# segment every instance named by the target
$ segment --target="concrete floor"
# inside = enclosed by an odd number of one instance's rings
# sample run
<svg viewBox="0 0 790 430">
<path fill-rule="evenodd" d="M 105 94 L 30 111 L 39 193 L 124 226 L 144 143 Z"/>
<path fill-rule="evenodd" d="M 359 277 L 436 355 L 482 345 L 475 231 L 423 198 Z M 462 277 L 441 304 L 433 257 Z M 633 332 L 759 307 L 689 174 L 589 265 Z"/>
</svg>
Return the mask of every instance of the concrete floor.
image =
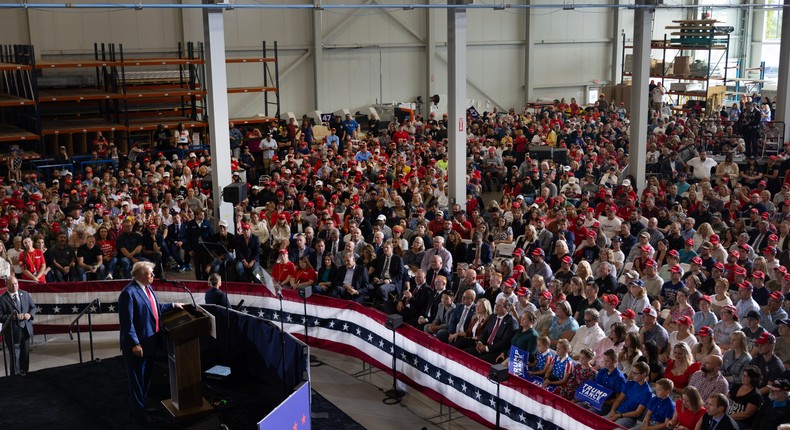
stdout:
<svg viewBox="0 0 790 430">
<path fill-rule="evenodd" d="M 375 370 L 357 378 L 351 375 L 364 370 L 362 361 L 326 351 L 314 349 L 312 352 L 324 365 L 310 367 L 312 385 L 315 390 L 366 428 L 378 430 L 419 430 L 423 429 L 468 430 L 485 428 L 454 410 L 448 409 L 406 386 L 407 394 L 400 404 L 390 406 L 383 403 L 384 393 L 392 384 L 391 374 Z M 30 371 L 79 363 L 77 339 L 70 340 L 68 334 L 53 335 L 37 335 L 31 353 Z M 104 359 L 119 355 L 118 344 L 118 332 L 98 332 L 94 334 L 94 353 L 96 358 Z M 90 360 L 88 337 L 83 335 L 83 360 Z M 319 417 L 313 424 L 313 428 L 321 429 Z M 1 368 L 0 375 L 5 375 Z"/>
</svg>

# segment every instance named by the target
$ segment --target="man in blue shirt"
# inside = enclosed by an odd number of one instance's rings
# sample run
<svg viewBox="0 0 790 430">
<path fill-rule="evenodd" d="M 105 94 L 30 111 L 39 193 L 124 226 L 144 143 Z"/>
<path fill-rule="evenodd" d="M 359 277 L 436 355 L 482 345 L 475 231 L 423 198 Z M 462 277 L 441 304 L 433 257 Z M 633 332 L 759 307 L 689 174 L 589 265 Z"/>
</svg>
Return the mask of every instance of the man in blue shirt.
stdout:
<svg viewBox="0 0 790 430">
<path fill-rule="evenodd" d="M 624 391 L 618 395 L 607 418 L 619 425 L 628 428 L 633 427 L 642 416 L 648 403 L 652 397 L 652 391 L 647 381 L 649 374 L 649 367 L 647 363 L 643 362 L 638 362 L 632 366 L 631 374 L 633 379 L 626 383 Z"/>
<path fill-rule="evenodd" d="M 351 114 L 346 114 L 345 119 L 342 123 L 344 130 L 346 135 L 350 136 L 352 139 L 356 138 L 359 129 L 359 125 L 351 116 Z"/>
<path fill-rule="evenodd" d="M 601 415 L 605 415 L 609 413 L 612 405 L 620 393 L 623 392 L 626 382 L 625 375 L 616 366 L 617 361 L 616 352 L 612 349 L 607 349 L 603 355 L 603 366 L 598 372 L 595 379 L 595 383 L 612 390 L 612 394 L 607 399 L 604 403 L 601 410 Z"/>
</svg>

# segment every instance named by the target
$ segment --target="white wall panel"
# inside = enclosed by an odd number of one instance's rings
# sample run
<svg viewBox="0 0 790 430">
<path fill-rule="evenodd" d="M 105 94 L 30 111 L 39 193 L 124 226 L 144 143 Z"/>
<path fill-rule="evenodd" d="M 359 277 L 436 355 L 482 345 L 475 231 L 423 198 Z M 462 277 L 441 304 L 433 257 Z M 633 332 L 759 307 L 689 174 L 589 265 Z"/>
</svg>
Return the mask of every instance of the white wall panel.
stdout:
<svg viewBox="0 0 790 430">
<path fill-rule="evenodd" d="M 93 53 L 93 43 L 100 42 L 123 43 L 125 51 L 130 52 L 138 51 L 157 52 L 172 50 L 181 38 L 181 22 L 178 11 L 165 9 L 123 10 L 63 10 L 29 9 L 30 20 L 37 35 L 38 44 L 35 48 L 43 55 L 74 54 Z M 85 3 L 102 3 L 102 0 L 79 0 Z M 154 3 L 165 3 L 167 0 L 155 0 Z M 5 24 L 6 17 L 2 17 L 0 21 Z"/>
<path fill-rule="evenodd" d="M 0 15 L 0 42 L 4 44 L 30 44 L 27 12 L 23 10 L 4 10 Z"/>
<path fill-rule="evenodd" d="M 611 43 L 580 43 L 578 44 L 536 44 L 534 57 L 536 64 L 532 65 L 536 89 L 551 87 L 555 88 L 568 86 L 592 84 L 594 80 L 605 81 L 609 80 L 610 72 L 612 66 L 610 61 Z"/>
<path fill-rule="evenodd" d="M 263 40 L 271 42 L 276 40 L 281 44 L 305 46 L 311 43 L 312 37 L 311 11 L 301 10 L 271 10 L 237 9 L 224 12 L 226 44 L 229 49 L 246 48 L 259 49 Z M 292 3 L 305 3 L 293 1 Z M 287 0 L 282 3 L 289 3 Z"/>
</svg>

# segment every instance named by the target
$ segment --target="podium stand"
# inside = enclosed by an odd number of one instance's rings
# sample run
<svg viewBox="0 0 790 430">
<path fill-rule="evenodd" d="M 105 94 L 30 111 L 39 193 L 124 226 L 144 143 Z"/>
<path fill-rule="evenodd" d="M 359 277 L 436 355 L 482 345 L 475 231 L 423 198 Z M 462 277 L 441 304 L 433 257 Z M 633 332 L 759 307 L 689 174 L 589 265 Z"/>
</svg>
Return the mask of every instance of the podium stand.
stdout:
<svg viewBox="0 0 790 430">
<path fill-rule="evenodd" d="M 213 410 L 212 406 L 202 397 L 202 374 L 200 360 L 200 337 L 211 333 L 211 319 L 202 308 L 184 304 L 183 309 L 175 309 L 163 314 L 161 325 L 166 336 L 167 340 L 168 362 L 171 399 L 161 401 L 175 421 L 195 417 Z"/>
</svg>

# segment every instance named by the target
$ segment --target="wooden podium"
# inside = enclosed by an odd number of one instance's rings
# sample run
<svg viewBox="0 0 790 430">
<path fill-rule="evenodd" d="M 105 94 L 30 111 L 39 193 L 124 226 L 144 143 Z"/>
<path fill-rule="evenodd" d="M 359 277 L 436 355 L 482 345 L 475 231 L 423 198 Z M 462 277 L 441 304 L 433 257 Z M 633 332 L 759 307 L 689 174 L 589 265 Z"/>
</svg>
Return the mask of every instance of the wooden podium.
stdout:
<svg viewBox="0 0 790 430">
<path fill-rule="evenodd" d="M 212 327 L 212 320 L 202 308 L 191 305 L 184 305 L 182 310 L 177 308 L 163 314 L 161 325 L 167 339 L 168 362 L 171 399 L 161 401 L 174 420 L 178 420 L 195 417 L 213 410 L 212 406 L 202 397 L 202 373 L 200 359 L 200 337 L 210 334 Z"/>
</svg>

